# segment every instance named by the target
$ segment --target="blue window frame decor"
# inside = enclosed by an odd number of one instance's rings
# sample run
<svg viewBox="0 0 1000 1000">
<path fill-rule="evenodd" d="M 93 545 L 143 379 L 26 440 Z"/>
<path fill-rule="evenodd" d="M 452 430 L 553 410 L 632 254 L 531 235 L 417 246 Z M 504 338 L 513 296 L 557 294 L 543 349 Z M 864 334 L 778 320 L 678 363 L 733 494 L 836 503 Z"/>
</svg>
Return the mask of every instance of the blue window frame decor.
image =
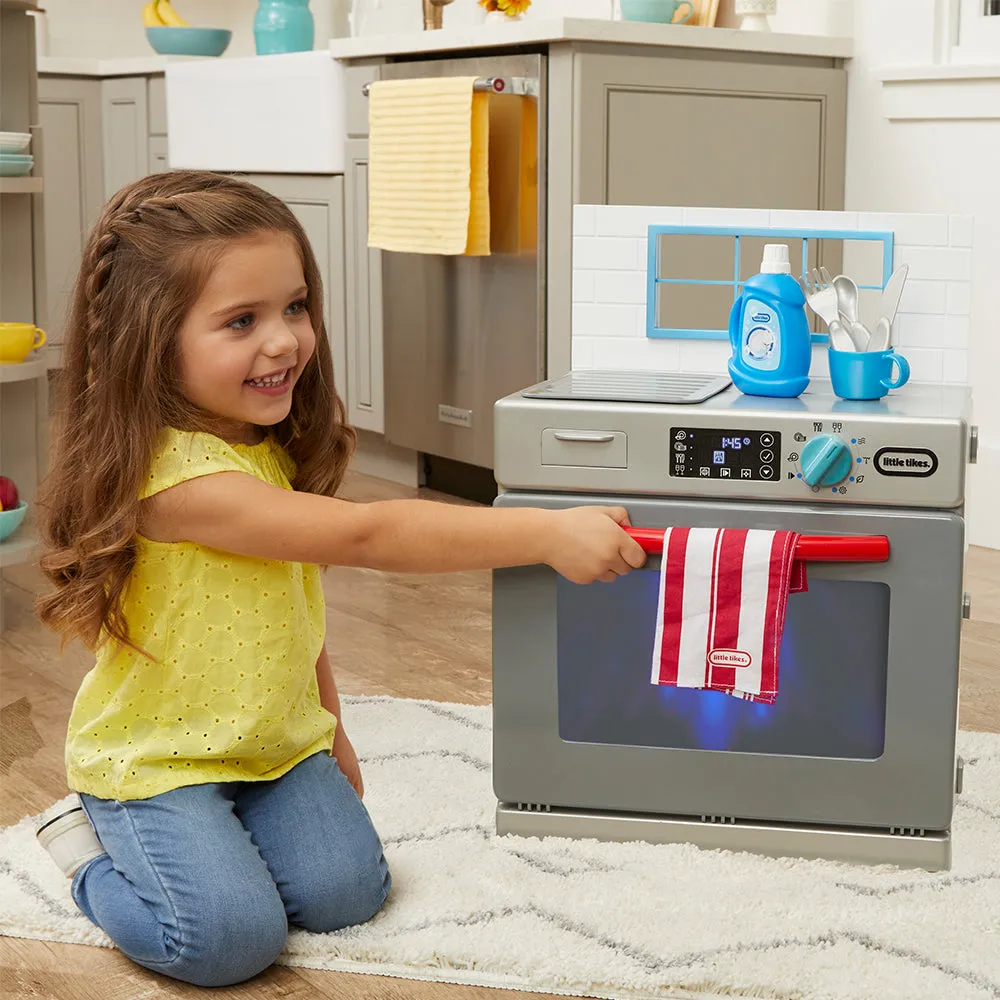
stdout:
<svg viewBox="0 0 1000 1000">
<path fill-rule="evenodd" d="M 720 318 L 724 325 L 718 328 L 683 328 L 658 326 L 660 293 L 671 286 L 717 286 L 732 289 L 732 303 L 742 294 L 741 265 L 741 239 L 762 238 L 771 244 L 802 240 L 801 275 L 807 272 L 811 242 L 829 240 L 882 243 L 882 277 L 880 285 L 859 285 L 859 289 L 881 290 L 888 281 L 893 269 L 894 233 L 881 231 L 728 227 L 649 225 L 648 230 L 648 244 L 646 322 L 648 339 L 683 339 L 728 340 L 728 313 Z M 733 237 L 734 245 L 732 278 L 710 280 L 661 276 L 660 245 L 662 235 Z M 817 344 L 828 344 L 828 334 L 815 332 L 810 339 Z"/>
</svg>

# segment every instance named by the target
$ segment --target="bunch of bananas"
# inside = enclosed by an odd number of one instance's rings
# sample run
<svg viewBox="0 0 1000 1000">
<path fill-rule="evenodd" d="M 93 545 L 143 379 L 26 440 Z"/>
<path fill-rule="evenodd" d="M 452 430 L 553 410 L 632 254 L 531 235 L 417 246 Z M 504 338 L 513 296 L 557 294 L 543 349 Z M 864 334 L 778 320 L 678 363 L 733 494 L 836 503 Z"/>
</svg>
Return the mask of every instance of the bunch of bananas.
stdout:
<svg viewBox="0 0 1000 1000">
<path fill-rule="evenodd" d="M 172 7 L 170 0 L 149 0 L 142 9 L 143 24 L 148 27 L 161 27 L 165 26 L 182 27 L 191 26 Z"/>
</svg>

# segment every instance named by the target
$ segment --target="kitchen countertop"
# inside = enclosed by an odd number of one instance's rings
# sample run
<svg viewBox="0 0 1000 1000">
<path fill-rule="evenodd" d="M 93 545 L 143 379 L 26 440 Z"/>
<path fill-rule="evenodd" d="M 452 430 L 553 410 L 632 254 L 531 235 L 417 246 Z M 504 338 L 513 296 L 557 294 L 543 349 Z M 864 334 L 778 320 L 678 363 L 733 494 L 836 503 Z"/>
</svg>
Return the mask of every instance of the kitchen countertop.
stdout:
<svg viewBox="0 0 1000 1000">
<path fill-rule="evenodd" d="M 172 63 L 206 59 L 217 57 L 164 56 L 151 52 L 147 55 L 126 58 L 100 59 L 65 57 L 38 57 L 38 75 L 55 75 L 96 77 L 137 76 L 164 73 L 167 65 Z"/>
<path fill-rule="evenodd" d="M 493 47 L 564 42 L 586 42 L 800 55 L 847 59 L 853 55 L 853 42 L 850 38 L 741 31 L 737 29 L 574 18 L 536 19 L 529 16 L 520 22 L 507 25 L 487 25 L 396 34 L 333 39 L 329 45 L 334 58 L 343 61 Z"/>
</svg>

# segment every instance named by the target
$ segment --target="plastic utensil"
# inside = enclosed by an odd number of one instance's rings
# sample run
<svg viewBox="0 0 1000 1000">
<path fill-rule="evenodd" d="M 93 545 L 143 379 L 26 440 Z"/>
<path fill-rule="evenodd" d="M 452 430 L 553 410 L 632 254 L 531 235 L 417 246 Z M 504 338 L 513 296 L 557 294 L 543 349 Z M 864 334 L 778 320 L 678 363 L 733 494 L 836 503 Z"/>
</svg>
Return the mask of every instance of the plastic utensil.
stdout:
<svg viewBox="0 0 1000 1000">
<path fill-rule="evenodd" d="M 809 306 L 829 327 L 830 345 L 833 349 L 841 351 L 856 351 L 853 339 L 840 321 L 837 291 L 832 285 L 825 285 L 818 271 L 814 270 L 808 273 L 807 280 L 798 279 Z"/>
<path fill-rule="evenodd" d="M 860 320 L 858 303 L 859 299 L 858 287 L 855 281 L 848 276 L 841 274 L 832 279 L 832 283 L 837 290 L 839 307 L 842 314 L 842 321 L 848 329 L 857 351 L 863 351 L 869 349 L 870 334 L 867 329 Z M 829 273 L 826 268 L 821 268 L 821 274 L 829 280 Z"/>
<path fill-rule="evenodd" d="M 891 327 L 895 318 L 901 295 L 908 273 L 909 264 L 903 264 L 892 275 L 884 288 L 879 308 L 879 314 L 887 319 Z"/>
<path fill-rule="evenodd" d="M 877 320 L 867 348 L 868 351 L 876 352 L 885 351 L 889 349 L 891 345 L 891 328 L 890 321 L 884 316 L 879 316 Z"/>
</svg>

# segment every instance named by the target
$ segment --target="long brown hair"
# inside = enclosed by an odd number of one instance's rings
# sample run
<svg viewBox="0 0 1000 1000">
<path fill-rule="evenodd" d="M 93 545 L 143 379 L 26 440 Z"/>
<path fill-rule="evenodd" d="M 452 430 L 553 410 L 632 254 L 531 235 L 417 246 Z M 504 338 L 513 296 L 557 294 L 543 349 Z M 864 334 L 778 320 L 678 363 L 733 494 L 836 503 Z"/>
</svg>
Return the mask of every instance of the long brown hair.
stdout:
<svg viewBox="0 0 1000 1000">
<path fill-rule="evenodd" d="M 174 171 L 145 177 L 119 191 L 106 206 L 87 243 L 69 314 L 60 389 L 62 404 L 52 468 L 39 499 L 46 550 L 40 565 L 56 589 L 40 597 L 35 607 L 43 621 L 68 639 L 77 636 L 93 649 L 108 638 L 132 647 L 120 603 L 135 561 L 135 538 L 139 521 L 139 492 L 162 428 L 203 429 L 209 418 L 186 399 L 181 389 L 178 332 L 191 305 L 197 300 L 214 266 L 231 241 L 271 231 L 292 235 L 299 249 L 307 288 L 307 307 L 316 335 L 316 351 L 296 383 L 290 415 L 270 431 L 298 465 L 294 489 L 332 496 L 341 482 L 357 438 L 334 386 L 332 360 L 323 319 L 321 275 L 307 237 L 294 215 L 280 200 L 253 185 L 228 177 L 203 171 Z"/>
</svg>

